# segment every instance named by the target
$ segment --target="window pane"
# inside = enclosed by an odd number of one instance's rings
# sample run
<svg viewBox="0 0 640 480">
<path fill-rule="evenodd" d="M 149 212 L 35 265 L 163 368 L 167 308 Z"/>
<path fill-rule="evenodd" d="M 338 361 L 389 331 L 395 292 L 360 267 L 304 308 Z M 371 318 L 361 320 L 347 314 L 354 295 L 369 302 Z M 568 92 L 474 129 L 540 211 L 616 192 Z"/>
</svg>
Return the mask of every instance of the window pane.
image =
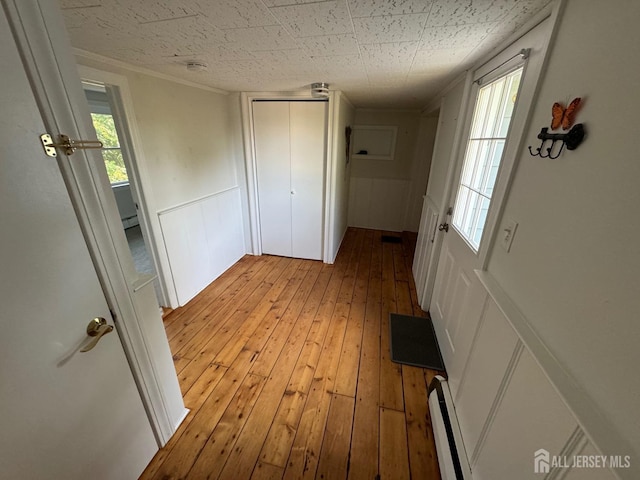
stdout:
<svg viewBox="0 0 640 480">
<path fill-rule="evenodd" d="M 91 113 L 92 120 L 98 139 L 103 143 L 104 147 L 113 147 L 118 148 L 120 147 L 113 116 L 108 114 L 101 114 Z"/>
<path fill-rule="evenodd" d="M 121 150 L 117 149 L 110 149 L 108 150 L 103 150 L 102 154 L 110 181 L 110 183 L 114 183 L 128 181 L 128 177 L 123 158 Z"/>
<path fill-rule="evenodd" d="M 520 68 L 486 85 L 478 90 L 462 171 L 454 208 L 453 225 L 475 250 L 479 248 L 492 196 L 504 150 L 506 136 L 513 113 L 522 71 Z"/>
</svg>

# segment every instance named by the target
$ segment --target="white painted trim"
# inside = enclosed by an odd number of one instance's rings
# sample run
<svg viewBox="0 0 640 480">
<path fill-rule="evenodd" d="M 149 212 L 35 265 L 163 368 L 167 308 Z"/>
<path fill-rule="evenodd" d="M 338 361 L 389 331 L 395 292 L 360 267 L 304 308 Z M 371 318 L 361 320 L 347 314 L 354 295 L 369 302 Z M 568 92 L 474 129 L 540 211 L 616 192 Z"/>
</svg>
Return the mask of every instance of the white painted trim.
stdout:
<svg viewBox="0 0 640 480">
<path fill-rule="evenodd" d="M 158 211 L 157 214 L 159 216 L 184 208 L 193 204 L 198 203 L 209 198 L 228 192 L 234 190 L 238 190 L 241 188 L 237 186 L 230 187 L 190 200 L 184 202 Z"/>
<path fill-rule="evenodd" d="M 613 427 L 607 417 L 565 369 L 534 329 L 529 321 L 519 309 L 491 274 L 485 271 L 475 270 L 477 276 L 484 287 L 537 363 L 546 377 L 572 414 L 591 443 L 605 455 L 629 455 L 634 458 L 634 450 L 627 440 Z M 623 480 L 632 480 L 636 478 L 637 470 L 633 469 L 619 469 L 614 472 Z"/>
<path fill-rule="evenodd" d="M 249 209 L 252 250 L 253 255 L 262 255 L 262 247 L 260 235 L 260 229 L 256 154 L 254 136 L 254 124 L 252 106 L 253 100 L 305 100 L 326 102 L 327 99 L 312 98 L 310 89 L 289 92 L 241 92 L 241 101 L 242 123 L 245 151 L 245 162 L 247 178 L 247 192 Z M 328 221 L 326 204 L 327 192 L 325 191 L 325 210 L 323 218 L 323 262 L 328 263 L 327 249 Z M 330 135 L 328 128 L 325 140 L 325 177 L 328 178 L 329 165 L 331 156 L 327 139 Z M 334 92 L 330 90 L 329 105 L 327 115 L 327 122 L 330 118 L 329 113 Z"/>
<path fill-rule="evenodd" d="M 121 252 L 127 248 L 115 202 L 104 167 L 95 162 L 99 153 L 94 151 L 78 150 L 71 159 L 65 155 L 58 155 L 58 162 L 84 237 L 110 309 L 115 313 L 116 327 L 159 446 L 163 446 L 175 431 L 158 377 L 135 310 L 133 293 L 124 272 L 133 264 Z M 64 132 L 72 138 L 90 139 L 94 132 L 74 59 L 71 53 L 62 16 L 55 2 L 35 0 L 30 2 L 14 1 L 7 9 L 7 15 L 19 29 L 15 33 L 15 38 L 47 131 L 54 133 Z"/>
<path fill-rule="evenodd" d="M 339 123 L 339 116 L 340 110 L 339 105 L 341 92 L 331 91 L 329 94 L 326 123 L 325 146 L 326 149 L 324 199 L 323 229 L 324 235 L 323 253 L 322 258 L 325 263 L 334 263 L 330 260 L 334 258 L 332 241 L 334 232 L 335 214 L 335 188 L 337 172 L 336 165 L 338 141 L 336 137 L 339 133 L 334 131 Z"/>
<path fill-rule="evenodd" d="M 139 73 L 191 87 L 200 89 L 224 95 L 229 95 L 228 91 L 186 80 L 167 74 L 154 71 L 150 69 L 134 65 L 118 60 L 95 53 L 77 48 L 72 48 L 73 52 L 76 57 L 84 58 L 127 70 Z"/>
<path fill-rule="evenodd" d="M 116 87 L 123 112 L 113 112 L 124 117 L 123 121 L 128 134 L 128 140 L 131 145 L 130 159 L 132 169 L 130 183 L 132 182 L 138 197 L 139 205 L 138 213 L 141 225 L 149 241 L 147 246 L 159 280 L 162 297 L 159 299 L 162 305 L 169 306 L 177 306 L 177 297 L 169 269 L 169 259 L 164 254 L 166 250 L 160 246 L 158 239 L 162 239 L 159 222 L 154 214 L 154 198 L 150 178 L 137 124 L 133 101 L 127 78 L 122 75 L 97 69 L 78 64 L 77 68 L 82 81 L 89 81 Z"/>
</svg>

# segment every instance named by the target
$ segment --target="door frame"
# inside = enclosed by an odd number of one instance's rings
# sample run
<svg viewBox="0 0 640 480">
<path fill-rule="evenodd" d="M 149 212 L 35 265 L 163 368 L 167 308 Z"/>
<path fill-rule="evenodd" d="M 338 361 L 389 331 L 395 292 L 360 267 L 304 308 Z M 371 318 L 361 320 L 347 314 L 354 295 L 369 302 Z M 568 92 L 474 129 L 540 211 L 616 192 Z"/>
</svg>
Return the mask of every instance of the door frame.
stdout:
<svg viewBox="0 0 640 480">
<path fill-rule="evenodd" d="M 247 192 L 251 246 L 251 253 L 255 255 L 262 255 L 262 249 L 260 223 L 256 156 L 252 104 L 254 100 L 293 101 L 327 101 L 324 99 L 312 98 L 310 90 L 291 92 L 242 92 L 240 96 L 241 104 L 243 139 L 244 143 Z M 326 121 L 327 127 L 325 158 L 325 176 L 323 210 L 323 217 L 322 262 L 331 264 L 333 260 L 330 253 L 331 244 L 329 240 L 332 229 L 330 223 L 335 216 L 332 210 L 334 205 L 331 180 L 334 167 L 333 150 L 333 130 L 335 122 L 335 114 L 336 92 L 331 91 L 329 95 Z"/>
<path fill-rule="evenodd" d="M 157 215 L 153 215 L 152 202 L 145 193 L 151 191 L 148 172 L 136 122 L 132 99 L 127 78 L 121 75 L 78 64 L 77 68 L 82 81 L 94 82 L 113 88 L 116 104 L 112 106 L 114 116 L 120 124 L 125 134 L 121 140 L 121 146 L 126 152 L 125 161 L 129 178 L 129 182 L 137 199 L 138 206 L 137 211 L 141 229 L 158 278 L 162 297 L 158 299 L 162 306 L 171 306 L 171 296 L 177 298 L 167 256 L 166 249 L 158 248 L 163 243 L 160 226 Z M 171 287 L 174 291 L 169 293 Z"/>
<path fill-rule="evenodd" d="M 166 399 L 152 354 L 152 346 L 147 344 L 133 300 L 133 288 L 127 281 L 126 273 L 132 264 L 117 210 L 99 151 L 77 150 L 72 158 L 60 153 L 57 160 L 80 226 L 126 355 L 159 447 L 167 442 L 178 426 L 173 424 L 168 408 L 170 399 Z M 53 135 L 64 133 L 75 139 L 92 139 L 95 135 L 88 109 L 60 10 L 56 2 L 37 0 L 1 0 L 9 22 L 47 132 Z M 185 409 L 182 419 L 189 412 Z M 124 249 L 129 256 L 128 264 Z"/>
</svg>

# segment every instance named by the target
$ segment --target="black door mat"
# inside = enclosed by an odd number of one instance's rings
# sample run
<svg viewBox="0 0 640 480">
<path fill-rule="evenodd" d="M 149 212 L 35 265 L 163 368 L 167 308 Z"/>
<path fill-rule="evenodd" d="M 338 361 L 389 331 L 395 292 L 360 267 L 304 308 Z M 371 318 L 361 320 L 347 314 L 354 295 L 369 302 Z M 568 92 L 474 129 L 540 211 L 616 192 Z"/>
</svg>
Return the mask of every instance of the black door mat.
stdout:
<svg viewBox="0 0 640 480">
<path fill-rule="evenodd" d="M 431 319 L 390 313 L 389 323 L 391 340 L 390 342 L 391 358 L 393 362 L 441 371 L 445 370 Z"/>
<path fill-rule="evenodd" d="M 402 243 L 402 237 L 395 236 L 389 235 L 382 235 L 380 240 L 384 243 Z"/>
</svg>

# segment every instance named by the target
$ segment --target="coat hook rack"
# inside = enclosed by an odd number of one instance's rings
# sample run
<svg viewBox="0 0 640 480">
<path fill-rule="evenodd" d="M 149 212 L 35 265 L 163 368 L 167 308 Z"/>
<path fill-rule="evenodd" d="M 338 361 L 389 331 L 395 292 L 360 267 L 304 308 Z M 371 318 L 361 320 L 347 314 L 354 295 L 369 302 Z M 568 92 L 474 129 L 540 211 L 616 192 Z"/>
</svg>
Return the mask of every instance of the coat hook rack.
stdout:
<svg viewBox="0 0 640 480">
<path fill-rule="evenodd" d="M 583 124 L 580 123 L 573 126 L 568 132 L 563 134 L 557 133 L 548 133 L 548 128 L 542 128 L 537 138 L 541 140 L 540 146 L 533 151 L 531 146 L 528 147 L 529 153 L 533 156 L 537 156 L 544 158 L 557 159 L 560 155 L 565 147 L 569 150 L 575 150 L 583 141 L 585 133 Z M 544 146 L 547 141 L 551 141 L 550 146 L 545 149 Z M 559 149 L 555 148 L 556 142 L 561 142 Z"/>
</svg>

